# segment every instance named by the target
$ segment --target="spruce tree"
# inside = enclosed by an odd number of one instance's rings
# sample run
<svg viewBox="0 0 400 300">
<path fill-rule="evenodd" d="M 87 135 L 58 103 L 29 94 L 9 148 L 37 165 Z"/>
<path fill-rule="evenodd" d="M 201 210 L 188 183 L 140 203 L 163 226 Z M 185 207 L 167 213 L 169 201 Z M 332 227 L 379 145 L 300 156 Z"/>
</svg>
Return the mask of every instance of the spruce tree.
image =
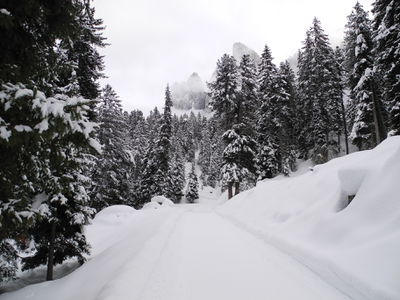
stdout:
<svg viewBox="0 0 400 300">
<path fill-rule="evenodd" d="M 256 141 L 244 133 L 245 124 L 236 124 L 232 129 L 225 132 L 223 136 L 226 146 L 223 153 L 223 159 L 221 171 L 223 183 L 228 186 L 228 200 L 233 196 L 233 185 L 235 185 L 235 196 L 240 192 L 240 183 L 246 180 L 255 182 L 255 175 L 256 171 L 255 160 L 256 154 L 254 150 L 256 147 Z"/>
<path fill-rule="evenodd" d="M 354 117 L 352 121 L 351 140 L 360 150 L 373 148 L 376 144 L 376 139 L 374 130 L 373 107 L 373 92 L 371 88 L 373 84 L 373 64 L 372 47 L 373 47 L 370 24 L 367 14 L 358 2 L 353 10 L 353 22 L 350 27 L 354 32 L 355 41 L 353 41 L 354 45 L 354 63 L 351 75 L 351 82 L 354 82 L 351 93 L 354 112 Z"/>
<path fill-rule="evenodd" d="M 225 53 L 217 63 L 216 77 L 214 82 L 209 83 L 210 93 L 210 105 L 223 130 L 229 130 L 236 121 L 237 117 L 237 102 L 239 97 L 239 74 L 235 59 Z"/>
<path fill-rule="evenodd" d="M 297 135 L 298 129 L 297 110 L 296 105 L 298 101 L 297 98 L 297 93 L 295 83 L 295 75 L 288 62 L 280 63 L 279 74 L 279 80 L 282 91 L 282 99 L 278 104 L 280 107 L 280 112 L 279 116 L 281 125 L 280 130 L 280 142 L 282 154 L 282 167 L 281 172 L 286 175 L 288 175 L 290 171 L 294 171 L 296 168 L 297 144 Z"/>
<path fill-rule="evenodd" d="M 180 203 L 183 196 L 183 191 L 185 183 L 185 172 L 184 165 L 180 151 L 178 150 L 173 156 L 169 167 L 168 174 L 166 178 L 167 181 L 165 185 L 166 189 L 165 195 L 175 203 Z"/>
<path fill-rule="evenodd" d="M 80 70 L 76 59 L 66 53 L 80 36 L 83 28 L 79 15 L 83 1 L 74 1 L 50 2 L 33 0 L 28 6 L 8 1 L 3 7 L 10 14 L 1 14 L 0 27 L 0 90 L 1 97 L 0 112 L 1 133 L 0 144 L 2 156 L 0 195 L 2 199 L 0 221 L 0 237 L 2 246 L 5 239 L 27 239 L 32 235 L 36 241 L 37 251 L 34 256 L 25 260 L 27 266 L 32 266 L 48 261 L 48 279 L 52 279 L 52 270 L 53 262 L 59 262 L 68 257 L 77 257 L 82 262 L 84 253 L 89 249 L 81 228 L 93 211 L 88 205 L 87 189 L 91 181 L 84 175 L 89 163 L 88 157 L 93 156 L 93 146 L 98 145 L 93 138 L 95 125 L 87 120 L 91 110 L 87 108 L 94 104 L 82 98 L 77 74 Z M 60 238 L 60 248 L 54 243 Z M 38 239 L 38 232 L 46 233 Z M 5 105 L 13 106 L 8 109 Z M 11 269 L 13 264 L 10 260 Z"/>
<path fill-rule="evenodd" d="M 278 73 L 276 66 L 272 61 L 272 56 L 269 47 L 266 45 L 262 54 L 259 69 L 258 81 L 259 85 L 259 95 L 261 103 L 258 112 L 258 118 L 257 131 L 258 135 L 257 140 L 259 149 L 258 150 L 257 163 L 259 170 L 259 179 L 272 178 L 281 170 L 281 155 L 279 147 L 278 132 L 278 128 L 280 125 L 278 121 L 279 108 L 278 104 L 281 99 L 282 91 L 279 84 Z"/>
<path fill-rule="evenodd" d="M 166 195 L 169 191 L 174 189 L 172 186 L 170 175 L 171 151 L 172 125 L 172 120 L 171 109 L 172 105 L 171 94 L 168 85 L 165 92 L 165 101 L 164 112 L 161 118 L 155 123 L 159 123 L 159 132 L 154 142 L 150 141 L 144 162 L 143 179 L 141 183 L 141 193 L 142 203 L 148 202 L 153 195 Z"/>
<path fill-rule="evenodd" d="M 312 27 L 307 31 L 306 36 L 302 50 L 299 56 L 299 77 L 300 109 L 302 112 L 303 121 L 301 125 L 302 129 L 300 136 L 302 152 L 302 156 L 306 159 L 310 153 L 314 163 L 321 163 L 325 162 L 335 153 L 338 146 L 334 136 L 339 134 L 338 124 L 340 124 L 340 98 L 337 88 L 340 79 L 338 75 L 334 53 L 329 43 L 328 37 L 324 32 L 318 19 L 314 18 Z"/>
<path fill-rule="evenodd" d="M 242 123 L 246 125 L 246 129 L 250 135 L 255 138 L 256 114 L 258 102 L 258 91 L 257 72 L 256 67 L 251 59 L 249 55 L 243 55 L 240 64 L 239 68 L 240 74 L 240 101 L 238 101 L 239 107 L 237 108 L 238 112 L 237 119 L 237 124 Z"/>
<path fill-rule="evenodd" d="M 110 85 L 106 85 L 102 92 L 100 105 L 98 111 L 98 118 L 101 123 L 98 135 L 99 140 L 103 147 L 103 153 L 99 158 L 94 171 L 93 178 L 95 182 L 93 205 L 99 210 L 107 206 L 115 204 L 130 204 L 130 184 L 129 180 L 133 163 L 129 154 L 130 149 L 128 141 L 129 141 L 128 128 L 122 110 L 121 101 Z"/>
<path fill-rule="evenodd" d="M 37 253 L 25 259 L 25 267 L 33 267 L 48 262 L 47 279 L 52 279 L 53 263 L 59 263 L 69 257 L 77 257 L 81 263 L 84 259 L 83 254 L 88 252 L 88 246 L 83 233 L 83 226 L 94 211 L 89 205 L 89 200 L 85 187 L 88 178 L 81 175 L 85 164 L 84 154 L 92 151 L 98 144 L 93 138 L 94 124 L 88 121 L 87 112 L 89 101 L 79 97 L 69 97 L 65 95 L 56 95 L 47 98 L 44 93 L 32 90 L 20 85 L 7 85 L 2 87 L 5 99 L 1 111 L 2 121 L 1 150 L 3 158 L 14 157 L 6 162 L 2 160 L 1 173 L 2 182 L 1 187 L 1 239 L 14 238 L 19 234 L 32 235 L 35 241 Z M 12 104 L 9 109 L 3 110 L 6 102 Z M 22 229 L 24 225 L 30 228 Z"/>
<path fill-rule="evenodd" d="M 349 148 L 348 141 L 349 137 L 348 130 L 348 122 L 346 117 L 347 115 L 344 96 L 344 92 L 346 84 L 346 74 L 344 64 L 344 60 L 345 62 L 343 51 L 340 47 L 336 47 L 335 51 L 335 55 L 337 78 L 338 78 L 336 86 L 335 93 L 338 98 L 340 109 L 339 108 L 340 118 L 339 116 L 340 121 L 338 125 L 338 135 L 339 139 L 338 144 L 339 146 L 341 144 L 340 139 L 343 131 L 344 136 L 345 148 L 345 153 L 349 155 Z"/>
<path fill-rule="evenodd" d="M 188 180 L 188 184 L 185 196 L 186 196 L 186 200 L 190 203 L 192 203 L 199 198 L 198 191 L 198 180 L 197 176 L 195 172 L 195 167 L 193 162 L 192 165 L 191 172 L 190 172 Z"/>
<path fill-rule="evenodd" d="M 377 70 L 383 77 L 383 97 L 385 104 L 389 111 L 390 115 L 389 129 L 390 129 L 389 135 L 400 135 L 400 33 L 400 5 L 399 1 L 393 0 L 376 0 L 373 5 L 374 22 L 373 23 L 373 36 L 375 43 L 374 52 Z M 381 136 L 379 141 L 385 137 L 385 132 L 381 128 Z M 380 104 L 376 100 L 374 104 Z"/>
</svg>

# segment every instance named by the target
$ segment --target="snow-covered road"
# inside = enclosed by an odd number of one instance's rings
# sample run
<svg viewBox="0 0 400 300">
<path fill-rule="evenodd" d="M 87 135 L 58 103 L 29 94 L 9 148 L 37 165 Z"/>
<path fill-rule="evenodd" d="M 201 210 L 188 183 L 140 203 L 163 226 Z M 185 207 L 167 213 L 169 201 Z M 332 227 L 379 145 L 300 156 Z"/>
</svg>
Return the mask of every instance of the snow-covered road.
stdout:
<svg viewBox="0 0 400 300">
<path fill-rule="evenodd" d="M 1 300 L 18 299 L 49 299 L 122 300 L 129 299 L 154 300 L 158 299 L 184 300 L 199 299 L 203 300 L 268 299 L 303 299 L 307 300 L 334 299 L 348 299 L 347 297 L 321 279 L 311 271 L 290 257 L 274 248 L 215 213 L 210 207 L 199 204 L 139 212 L 132 219 L 110 232 L 98 225 L 96 230 L 88 230 L 89 239 L 93 240 L 94 251 L 93 256 L 86 264 L 64 278 L 52 282 L 33 285 L 15 292 L 1 295 Z"/>
<path fill-rule="evenodd" d="M 312 272 L 289 257 L 227 221 L 213 212 L 194 209 L 183 214 L 177 221 L 175 228 L 168 241 L 151 276 L 151 280 L 144 289 L 139 298 L 144 300 L 163 299 L 175 300 L 180 299 L 227 299 L 231 300 L 240 299 L 273 299 L 277 300 L 282 299 L 347 299 L 344 295 L 324 282 Z"/>
</svg>

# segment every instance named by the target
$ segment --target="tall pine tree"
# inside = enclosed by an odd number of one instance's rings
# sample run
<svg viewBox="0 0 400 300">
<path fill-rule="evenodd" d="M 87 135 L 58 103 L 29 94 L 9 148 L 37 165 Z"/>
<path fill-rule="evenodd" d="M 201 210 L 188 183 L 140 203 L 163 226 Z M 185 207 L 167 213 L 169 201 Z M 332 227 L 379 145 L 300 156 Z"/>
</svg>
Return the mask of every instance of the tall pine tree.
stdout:
<svg viewBox="0 0 400 300">
<path fill-rule="evenodd" d="M 400 135 L 400 5 L 399 1 L 393 0 L 376 0 L 373 5 L 374 22 L 373 25 L 373 36 L 375 43 L 374 52 L 377 70 L 383 75 L 383 98 L 390 114 L 390 120 L 389 124 L 390 128 L 390 135 Z M 386 137 L 382 135 L 381 139 Z"/>
</svg>

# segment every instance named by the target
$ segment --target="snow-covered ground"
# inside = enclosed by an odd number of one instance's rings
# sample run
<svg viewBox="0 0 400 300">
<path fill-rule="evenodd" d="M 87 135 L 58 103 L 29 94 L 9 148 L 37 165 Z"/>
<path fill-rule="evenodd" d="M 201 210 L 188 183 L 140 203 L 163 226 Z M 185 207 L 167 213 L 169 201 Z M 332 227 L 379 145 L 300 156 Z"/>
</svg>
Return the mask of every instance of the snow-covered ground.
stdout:
<svg viewBox="0 0 400 300">
<path fill-rule="evenodd" d="M 219 213 L 248 231 L 292 256 L 354 299 L 400 299 L 400 136 L 387 139 L 375 149 L 351 154 L 315 167 L 303 175 L 292 178 L 266 180 L 253 189 L 240 194 L 217 209 Z M 348 206 L 348 196 L 356 195 Z"/>
<path fill-rule="evenodd" d="M 173 300 L 202 299 L 316 299 L 349 299 L 292 258 L 270 246 L 216 214 L 212 209 L 205 209 L 203 204 L 182 205 L 176 208 L 167 207 L 151 210 L 135 211 L 128 207 L 111 207 L 102 212 L 87 229 L 88 237 L 93 246 L 93 253 L 90 260 L 72 273 L 58 280 L 29 286 L 18 291 L 1 295 L 2 300 L 19 299 L 61 300 L 74 299 L 96 300 L 127 299 L 169 299 Z"/>
<path fill-rule="evenodd" d="M 285 299 L 400 299 L 400 184 L 400 137 L 392 137 L 373 150 L 356 153 L 310 169 L 305 166 L 293 177 L 262 181 L 256 188 L 240 194 L 223 204 L 224 196 L 207 187 L 199 190 L 200 200 L 198 204 L 160 205 L 155 201 L 146 209 L 138 210 L 125 206 L 113 206 L 101 211 L 86 229 L 87 237 L 93 248 L 91 256 L 85 264 L 59 280 L 31 285 L 17 291 L 0 295 L 0 300 L 47 299 L 67 300 L 78 299 L 92 300 L 157 299 L 189 300 L 194 299 L 272 299 L 276 300 Z M 348 195 L 356 195 L 348 207 Z"/>
</svg>

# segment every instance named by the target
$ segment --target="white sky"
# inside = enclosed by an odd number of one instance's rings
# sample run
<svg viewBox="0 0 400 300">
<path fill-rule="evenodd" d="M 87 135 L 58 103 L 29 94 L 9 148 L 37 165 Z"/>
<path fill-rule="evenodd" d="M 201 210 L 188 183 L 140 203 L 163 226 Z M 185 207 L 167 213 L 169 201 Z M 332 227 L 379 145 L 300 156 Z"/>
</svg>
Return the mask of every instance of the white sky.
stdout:
<svg viewBox="0 0 400 300">
<path fill-rule="evenodd" d="M 192 72 L 197 72 L 204 81 L 208 81 L 215 68 L 216 62 L 224 53 L 231 53 L 233 42 L 242 42 L 260 54 L 267 42 L 277 63 L 286 59 L 296 53 L 304 39 L 306 30 L 310 27 L 314 16 L 319 18 L 325 31 L 336 46 L 343 38 L 344 26 L 356 0 L 147 0 L 94 0 L 96 16 L 103 19 L 106 26 L 104 34 L 111 45 L 100 51 L 105 56 L 106 72 L 107 77 L 102 83 L 110 83 L 121 98 L 124 109 L 129 111 L 135 108 L 141 109 L 146 113 L 155 106 L 162 107 L 164 100 L 164 91 L 166 84 L 186 80 Z M 370 10 L 373 0 L 359 0 L 366 10 Z"/>
</svg>

